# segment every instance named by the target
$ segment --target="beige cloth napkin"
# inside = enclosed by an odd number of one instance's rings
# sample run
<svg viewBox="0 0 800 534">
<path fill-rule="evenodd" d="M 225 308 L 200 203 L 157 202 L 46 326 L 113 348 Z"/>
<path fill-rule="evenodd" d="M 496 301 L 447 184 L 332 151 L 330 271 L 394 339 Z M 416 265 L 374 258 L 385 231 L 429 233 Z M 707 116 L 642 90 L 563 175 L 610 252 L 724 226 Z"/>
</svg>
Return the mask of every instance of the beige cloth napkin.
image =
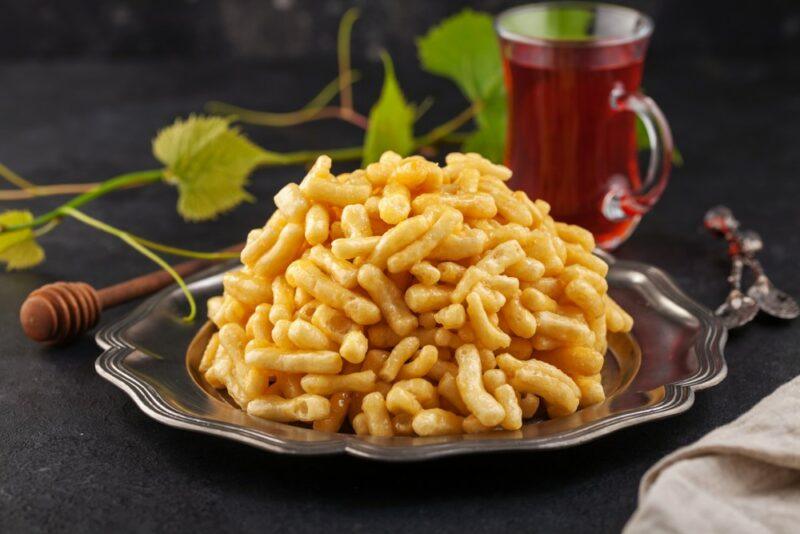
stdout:
<svg viewBox="0 0 800 534">
<path fill-rule="evenodd" d="M 693 444 L 678 450 L 662 459 L 645 474 L 641 482 L 638 508 L 624 529 L 624 534 L 663 532 L 709 532 L 731 534 L 741 532 L 752 534 L 765 532 L 800 532 L 800 376 L 779 388 L 738 419 L 711 432 Z"/>
</svg>

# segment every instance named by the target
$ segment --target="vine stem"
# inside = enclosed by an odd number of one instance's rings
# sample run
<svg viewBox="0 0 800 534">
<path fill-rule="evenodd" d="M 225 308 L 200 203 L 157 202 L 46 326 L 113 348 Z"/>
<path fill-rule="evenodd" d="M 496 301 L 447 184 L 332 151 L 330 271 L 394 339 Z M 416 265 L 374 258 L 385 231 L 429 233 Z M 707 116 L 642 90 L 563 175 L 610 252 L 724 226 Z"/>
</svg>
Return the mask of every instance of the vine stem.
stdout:
<svg viewBox="0 0 800 534">
<path fill-rule="evenodd" d="M 24 190 L 36 188 L 35 184 L 34 184 L 23 178 L 0 162 L 0 175 L 9 182 L 19 188 Z"/>
<path fill-rule="evenodd" d="M 91 183 L 60 184 L 44 186 L 34 186 L 16 190 L 0 191 L 0 200 L 23 200 L 37 197 L 76 194 L 87 192 L 98 186 L 99 182 Z"/>
<path fill-rule="evenodd" d="M 60 223 L 60 221 L 56 219 L 51 221 L 40 227 L 34 230 L 33 231 L 34 237 L 38 238 L 48 233 L 57 227 Z"/>
<path fill-rule="evenodd" d="M 444 136 L 442 139 L 443 142 L 455 144 L 460 144 L 466 141 L 474 132 L 454 132 Z"/>
<path fill-rule="evenodd" d="M 321 155 L 329 155 L 334 161 L 346 161 L 357 160 L 361 158 L 363 153 L 363 146 L 354 146 L 350 147 L 326 150 L 313 150 L 279 153 L 271 153 L 270 159 L 264 162 L 262 166 L 276 166 L 308 163 L 313 161 Z"/>
<path fill-rule="evenodd" d="M 140 244 L 150 249 L 177 256 L 197 259 L 212 260 L 224 260 L 238 258 L 241 254 L 232 252 L 200 252 L 182 248 L 170 246 L 143 238 L 133 234 L 128 233 L 128 235 Z"/>
<path fill-rule="evenodd" d="M 214 108 L 219 115 L 224 113 L 235 116 L 239 122 L 257 125 L 275 127 L 286 127 L 319 120 L 332 119 L 339 119 L 366 130 L 368 122 L 367 118 L 356 112 L 347 110 L 343 108 L 334 106 L 328 106 L 317 108 L 305 108 L 287 115 L 258 111 L 227 104 L 218 103 Z"/>
<path fill-rule="evenodd" d="M 70 206 L 66 206 L 62 208 L 62 214 L 78 220 L 91 227 L 114 236 L 121 240 L 151 260 L 164 270 L 169 273 L 178 285 L 186 297 L 189 307 L 189 312 L 183 319 L 187 322 L 193 321 L 196 316 L 197 309 L 195 300 L 182 277 L 162 258 L 143 245 L 138 242 L 136 238 L 126 232 L 87 215 Z"/>
<path fill-rule="evenodd" d="M 67 210 L 77 208 L 91 201 L 112 191 L 125 187 L 143 185 L 161 180 L 163 176 L 163 169 L 156 169 L 123 174 L 102 182 L 89 191 L 75 197 L 58 207 L 37 217 L 28 223 L 4 227 L 0 226 L 0 232 L 13 231 L 41 226 L 66 214 Z"/>
<path fill-rule="evenodd" d="M 343 15 L 339 26 L 337 38 L 337 55 L 339 71 L 339 86 L 341 107 L 346 115 L 350 116 L 356 113 L 353 108 L 352 83 L 350 79 L 351 66 L 350 49 L 350 44 L 352 28 L 359 16 L 359 10 L 356 8 L 350 8 Z M 364 128 L 366 130 L 366 122 Z"/>
<path fill-rule="evenodd" d="M 448 121 L 432 129 L 431 131 L 415 140 L 417 147 L 431 145 L 443 139 L 454 132 L 474 117 L 482 108 L 482 102 L 476 102 Z"/>
<path fill-rule="evenodd" d="M 426 96 L 419 105 L 416 106 L 415 111 L 414 118 L 414 122 L 417 122 L 432 106 L 435 100 L 430 96 Z"/>
<path fill-rule="evenodd" d="M 363 153 L 363 145 L 343 148 L 327 150 L 314 150 L 280 153 L 270 152 L 270 158 L 262 166 L 273 166 L 297 164 L 302 164 L 311 162 L 321 155 L 329 155 L 333 161 L 349 161 L 362 159 Z M 465 124 L 482 109 L 482 103 L 476 102 L 448 121 L 434 128 L 424 135 L 415 139 L 415 148 L 433 144 L 452 134 L 459 128 Z"/>
<path fill-rule="evenodd" d="M 0 176 L 19 189 L 11 191 L 0 191 L 0 200 L 19 200 L 42 196 L 83 193 L 98 185 L 97 183 L 75 184 L 60 184 L 49 186 L 38 186 L 22 177 L 2 163 L 0 163 Z"/>
<path fill-rule="evenodd" d="M 289 112 L 268 112 L 254 110 L 222 102 L 213 101 L 206 104 L 206 109 L 211 113 L 219 115 L 234 115 L 239 122 L 271 127 L 283 127 L 292 126 L 312 121 L 333 118 L 340 119 L 365 129 L 367 124 L 367 119 L 362 115 L 351 110 L 347 111 L 344 107 L 328 106 L 329 102 L 341 91 L 343 86 L 349 87 L 361 78 L 357 71 L 348 70 L 328 84 L 305 106 L 297 111 Z"/>
</svg>

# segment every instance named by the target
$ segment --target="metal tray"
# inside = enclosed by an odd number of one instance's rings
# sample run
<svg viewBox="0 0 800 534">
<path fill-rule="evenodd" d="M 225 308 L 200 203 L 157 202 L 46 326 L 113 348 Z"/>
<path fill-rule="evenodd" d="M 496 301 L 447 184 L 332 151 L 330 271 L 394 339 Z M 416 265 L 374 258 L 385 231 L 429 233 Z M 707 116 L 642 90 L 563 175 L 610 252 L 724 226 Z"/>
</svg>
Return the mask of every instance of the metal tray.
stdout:
<svg viewBox="0 0 800 534">
<path fill-rule="evenodd" d="M 220 393 L 207 386 L 195 370 L 211 328 L 207 325 L 185 323 L 181 319 L 186 304 L 180 291 L 170 287 L 147 300 L 122 320 L 99 331 L 95 340 L 105 350 L 96 361 L 96 372 L 126 392 L 147 415 L 164 424 L 231 439 L 274 452 L 302 455 L 345 453 L 382 461 L 413 461 L 451 455 L 497 451 L 551 449 L 578 445 L 622 428 L 674 415 L 690 409 L 696 391 L 719 383 L 727 374 L 723 351 L 727 335 L 725 329 L 709 310 L 686 296 L 663 271 L 647 264 L 605 258 L 612 264 L 608 277 L 610 294 L 636 319 L 632 335 L 613 335 L 602 375 L 607 401 L 559 419 L 527 422 L 521 430 L 459 436 L 382 438 L 318 432 L 311 429 L 263 420 L 246 414 Z M 188 284 L 203 312 L 205 299 L 222 292 L 222 273 L 236 266 L 230 262 L 194 277 Z"/>
</svg>

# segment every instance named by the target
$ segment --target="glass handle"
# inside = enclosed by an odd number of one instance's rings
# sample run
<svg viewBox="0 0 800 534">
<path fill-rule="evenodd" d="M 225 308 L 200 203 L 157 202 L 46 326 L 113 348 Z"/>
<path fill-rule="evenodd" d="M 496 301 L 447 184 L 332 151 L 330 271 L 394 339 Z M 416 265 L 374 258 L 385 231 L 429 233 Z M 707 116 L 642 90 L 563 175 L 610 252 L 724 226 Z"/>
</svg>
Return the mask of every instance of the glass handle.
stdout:
<svg viewBox="0 0 800 534">
<path fill-rule="evenodd" d="M 611 91 L 610 102 L 612 109 L 623 112 L 634 112 L 643 124 L 649 140 L 651 154 L 645 177 L 639 189 L 633 190 L 622 180 L 613 180 L 611 188 L 604 198 L 602 207 L 604 216 L 611 221 L 618 221 L 642 215 L 653 207 L 663 192 L 667 184 L 671 168 L 673 148 L 672 134 L 668 123 L 658 105 L 650 98 L 638 92 L 629 93 L 619 84 Z"/>
</svg>

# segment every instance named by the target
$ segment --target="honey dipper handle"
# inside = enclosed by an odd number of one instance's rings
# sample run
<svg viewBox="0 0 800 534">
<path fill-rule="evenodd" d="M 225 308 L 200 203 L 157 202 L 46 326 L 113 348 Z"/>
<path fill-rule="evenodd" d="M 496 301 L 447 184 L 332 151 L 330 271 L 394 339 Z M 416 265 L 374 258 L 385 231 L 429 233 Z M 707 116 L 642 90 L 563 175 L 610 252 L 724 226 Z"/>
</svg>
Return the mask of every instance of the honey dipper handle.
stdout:
<svg viewBox="0 0 800 534">
<path fill-rule="evenodd" d="M 101 311 L 136 298 L 148 295 L 173 283 L 173 279 L 168 272 L 156 271 L 97 291 L 86 283 L 80 282 L 57 282 L 43 286 L 31 293 L 23 303 L 20 309 L 20 322 L 25 333 L 32 340 L 50 345 L 65 343 L 95 326 L 99 320 Z M 193 260 L 174 266 L 174 270 L 182 276 L 188 276 L 212 264 L 212 260 Z M 225 252 L 237 252 L 243 248 L 242 244 L 227 248 Z"/>
<path fill-rule="evenodd" d="M 173 283 L 175 279 L 167 272 L 162 270 L 143 275 L 99 290 L 97 292 L 102 309 L 107 309 L 137 298 L 151 294 Z M 192 260 L 173 266 L 174 270 L 182 277 L 188 276 L 212 264 L 207 260 Z"/>
<path fill-rule="evenodd" d="M 165 271 L 160 270 L 100 289 L 97 293 L 103 310 L 137 298 L 151 294 L 175 282 L 171 275 Z M 211 260 L 196 259 L 173 266 L 174 270 L 182 277 L 188 276 L 215 263 Z M 244 247 L 241 243 L 223 250 L 222 252 L 238 252 Z"/>
</svg>

